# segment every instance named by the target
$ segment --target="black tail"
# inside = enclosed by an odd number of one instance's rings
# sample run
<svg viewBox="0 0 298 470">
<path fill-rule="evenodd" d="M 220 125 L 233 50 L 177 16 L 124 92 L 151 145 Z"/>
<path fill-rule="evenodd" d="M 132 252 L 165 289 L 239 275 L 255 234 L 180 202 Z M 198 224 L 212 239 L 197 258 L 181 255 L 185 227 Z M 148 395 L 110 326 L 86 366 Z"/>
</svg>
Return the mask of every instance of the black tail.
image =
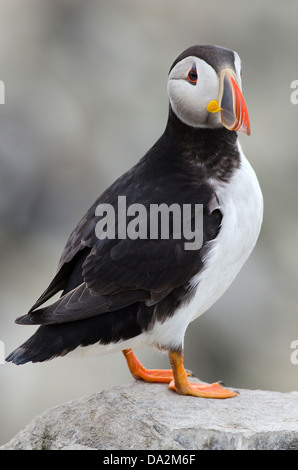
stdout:
<svg viewBox="0 0 298 470">
<path fill-rule="evenodd" d="M 21 365 L 30 362 L 44 362 L 58 356 L 62 356 L 76 347 L 73 341 L 73 346 L 69 340 L 67 346 L 67 338 L 64 338 L 61 330 L 66 328 L 66 324 L 61 325 L 40 326 L 34 335 L 8 355 L 6 359 L 7 362 L 13 362 L 14 364 Z"/>
<path fill-rule="evenodd" d="M 140 335 L 143 329 L 147 329 L 152 317 L 152 307 L 148 307 L 144 308 L 144 318 L 141 314 L 138 303 L 114 312 L 108 312 L 89 318 L 65 323 L 46 325 L 41 325 L 33 335 L 23 344 L 7 356 L 6 361 L 20 365 L 29 362 L 43 362 L 54 358 L 58 356 L 63 356 L 80 346 L 87 346 L 92 344 L 99 343 L 104 345 L 128 339 Z"/>
</svg>

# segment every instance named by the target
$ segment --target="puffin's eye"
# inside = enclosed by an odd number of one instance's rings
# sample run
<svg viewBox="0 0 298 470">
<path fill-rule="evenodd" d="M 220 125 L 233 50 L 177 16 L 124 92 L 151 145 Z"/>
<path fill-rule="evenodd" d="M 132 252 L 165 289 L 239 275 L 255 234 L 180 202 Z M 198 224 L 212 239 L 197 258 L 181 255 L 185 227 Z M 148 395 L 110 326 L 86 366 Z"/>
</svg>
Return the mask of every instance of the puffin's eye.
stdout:
<svg viewBox="0 0 298 470">
<path fill-rule="evenodd" d="M 197 71 L 195 66 L 193 66 L 189 72 L 187 76 L 187 79 L 191 84 L 195 85 L 197 83 L 198 77 Z"/>
</svg>

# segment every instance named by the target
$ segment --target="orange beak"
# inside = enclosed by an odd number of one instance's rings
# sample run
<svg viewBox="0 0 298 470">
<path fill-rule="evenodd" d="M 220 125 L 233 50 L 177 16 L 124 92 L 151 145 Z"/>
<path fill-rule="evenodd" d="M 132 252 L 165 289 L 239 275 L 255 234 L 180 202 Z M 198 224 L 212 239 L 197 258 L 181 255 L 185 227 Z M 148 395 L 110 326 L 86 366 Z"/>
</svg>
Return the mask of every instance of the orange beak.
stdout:
<svg viewBox="0 0 298 470">
<path fill-rule="evenodd" d="M 244 99 L 235 74 L 231 69 L 226 68 L 221 71 L 219 79 L 219 91 L 218 100 L 211 101 L 207 107 L 207 110 L 213 113 L 220 112 L 221 114 L 221 121 L 224 127 L 230 130 L 238 131 L 250 135 L 250 124 L 249 117 L 245 101 Z"/>
<path fill-rule="evenodd" d="M 234 73 L 231 69 L 223 69 L 220 75 L 220 87 L 218 103 L 221 109 L 221 120 L 223 125 L 230 130 L 240 131 L 250 136 L 250 124 L 249 117 L 245 101 L 244 99 L 236 77 Z"/>
</svg>

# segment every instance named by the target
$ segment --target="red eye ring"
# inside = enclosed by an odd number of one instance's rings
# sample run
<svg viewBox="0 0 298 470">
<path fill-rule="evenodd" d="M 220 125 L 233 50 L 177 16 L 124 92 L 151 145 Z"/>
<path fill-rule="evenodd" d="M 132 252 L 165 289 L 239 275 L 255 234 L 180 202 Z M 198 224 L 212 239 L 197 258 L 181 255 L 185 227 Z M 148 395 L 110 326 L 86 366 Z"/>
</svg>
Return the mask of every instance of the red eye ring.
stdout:
<svg viewBox="0 0 298 470">
<path fill-rule="evenodd" d="M 198 77 L 197 71 L 194 65 L 190 70 L 187 76 L 187 79 L 191 84 L 195 85 L 197 83 Z"/>
</svg>

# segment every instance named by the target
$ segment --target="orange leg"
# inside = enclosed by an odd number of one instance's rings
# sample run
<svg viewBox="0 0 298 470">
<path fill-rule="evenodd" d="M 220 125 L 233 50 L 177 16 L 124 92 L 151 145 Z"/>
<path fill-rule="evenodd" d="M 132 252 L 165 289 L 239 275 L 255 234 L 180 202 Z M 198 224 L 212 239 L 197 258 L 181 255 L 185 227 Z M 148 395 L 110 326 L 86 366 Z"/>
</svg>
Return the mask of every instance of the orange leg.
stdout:
<svg viewBox="0 0 298 470">
<path fill-rule="evenodd" d="M 169 383 L 173 378 L 173 373 L 171 369 L 165 370 L 161 370 L 157 369 L 151 370 L 145 369 L 144 367 L 137 358 L 132 350 L 133 349 L 127 349 L 122 351 L 126 359 L 129 369 L 131 373 L 135 379 L 142 379 L 147 382 L 156 382 Z"/>
<path fill-rule="evenodd" d="M 198 397 L 213 398 L 228 398 L 232 397 L 237 396 L 237 393 L 224 388 L 218 383 L 209 384 L 205 384 L 191 383 L 188 381 L 187 374 L 184 368 L 183 361 L 183 354 L 175 352 L 170 352 L 169 357 L 173 372 L 174 378 L 170 383 L 169 386 L 170 389 L 175 391 L 179 394 L 186 395 L 190 395 Z"/>
</svg>

